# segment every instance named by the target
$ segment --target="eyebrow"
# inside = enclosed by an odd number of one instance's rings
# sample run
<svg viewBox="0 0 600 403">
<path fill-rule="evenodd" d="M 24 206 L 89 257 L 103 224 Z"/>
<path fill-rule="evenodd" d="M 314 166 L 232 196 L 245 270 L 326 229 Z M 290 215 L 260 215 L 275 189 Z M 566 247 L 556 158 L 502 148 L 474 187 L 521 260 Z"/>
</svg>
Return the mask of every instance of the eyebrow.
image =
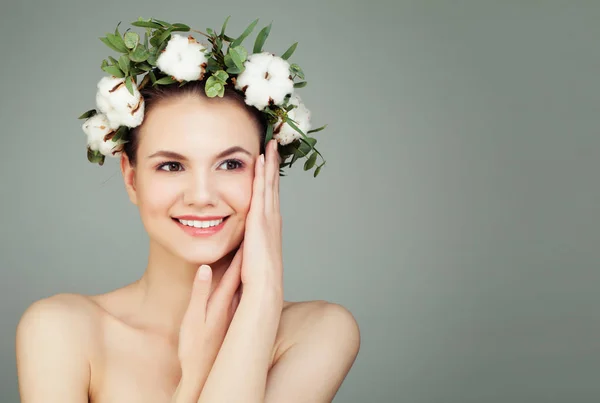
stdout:
<svg viewBox="0 0 600 403">
<path fill-rule="evenodd" d="M 181 154 L 173 151 L 164 150 L 160 150 L 148 156 L 149 159 L 157 157 L 162 157 L 175 159 L 180 160 L 187 160 L 187 158 Z M 250 152 L 243 148 L 239 146 L 233 146 L 219 153 L 215 158 L 218 159 L 228 156 L 235 153 L 240 152 L 248 155 L 249 156 L 253 156 Z"/>
</svg>

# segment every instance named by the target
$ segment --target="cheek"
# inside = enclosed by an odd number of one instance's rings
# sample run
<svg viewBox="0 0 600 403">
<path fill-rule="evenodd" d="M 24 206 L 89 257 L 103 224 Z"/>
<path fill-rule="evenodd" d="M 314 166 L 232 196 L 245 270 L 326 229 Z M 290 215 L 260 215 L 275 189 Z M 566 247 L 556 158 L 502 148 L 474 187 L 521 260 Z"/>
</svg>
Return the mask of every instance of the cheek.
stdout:
<svg viewBox="0 0 600 403">
<path fill-rule="evenodd" d="M 228 182 L 222 189 L 222 193 L 227 202 L 236 212 L 236 213 L 246 215 L 250 208 L 252 193 L 252 178 L 244 176 L 244 177 L 234 181 Z"/>
<path fill-rule="evenodd" d="M 148 176 L 142 179 L 138 186 L 138 196 L 140 211 L 142 215 L 150 215 L 159 214 L 164 215 L 164 210 L 173 204 L 173 199 L 177 197 L 178 188 L 175 181 L 166 181 L 156 177 L 152 178 Z"/>
</svg>

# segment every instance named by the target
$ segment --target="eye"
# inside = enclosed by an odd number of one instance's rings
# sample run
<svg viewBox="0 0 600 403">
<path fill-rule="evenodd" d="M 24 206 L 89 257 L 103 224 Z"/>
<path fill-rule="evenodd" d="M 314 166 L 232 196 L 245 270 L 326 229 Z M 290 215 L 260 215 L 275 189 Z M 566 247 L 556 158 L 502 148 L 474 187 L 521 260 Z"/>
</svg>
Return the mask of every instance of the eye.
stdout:
<svg viewBox="0 0 600 403">
<path fill-rule="evenodd" d="M 177 168 L 181 168 L 181 164 L 178 162 L 170 161 L 161 164 L 156 168 L 159 170 L 164 170 L 162 171 L 172 172 L 181 170 Z M 164 169 L 166 167 L 169 169 Z"/>
<path fill-rule="evenodd" d="M 225 170 L 232 170 L 241 169 L 244 165 L 242 162 L 236 159 L 228 159 L 221 164 L 220 167 L 225 166 L 226 166 Z"/>
</svg>

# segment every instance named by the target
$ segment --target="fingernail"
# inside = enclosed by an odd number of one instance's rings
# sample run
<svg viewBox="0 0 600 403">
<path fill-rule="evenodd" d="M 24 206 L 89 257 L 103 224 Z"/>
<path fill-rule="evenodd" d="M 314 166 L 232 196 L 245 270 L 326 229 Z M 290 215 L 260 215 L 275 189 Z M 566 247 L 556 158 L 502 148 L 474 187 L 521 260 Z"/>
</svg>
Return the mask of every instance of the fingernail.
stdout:
<svg viewBox="0 0 600 403">
<path fill-rule="evenodd" d="M 260 161 L 264 166 L 265 160 L 264 154 L 261 154 L 260 157 Z"/>
<path fill-rule="evenodd" d="M 210 267 L 206 265 L 202 265 L 199 270 L 198 273 L 198 279 L 203 280 L 207 280 L 210 276 Z"/>
</svg>

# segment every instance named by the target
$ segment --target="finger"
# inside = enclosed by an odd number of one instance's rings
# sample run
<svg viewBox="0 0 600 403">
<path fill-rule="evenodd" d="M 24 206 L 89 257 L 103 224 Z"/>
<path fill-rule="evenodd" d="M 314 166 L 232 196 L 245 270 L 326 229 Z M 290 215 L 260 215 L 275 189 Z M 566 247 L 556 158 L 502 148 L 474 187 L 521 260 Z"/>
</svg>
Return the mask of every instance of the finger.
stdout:
<svg viewBox="0 0 600 403">
<path fill-rule="evenodd" d="M 242 286 L 240 285 L 234 294 L 234 295 L 231 302 L 230 314 L 230 318 L 233 316 L 236 311 L 238 306 L 241 299 L 241 288 Z"/>
<path fill-rule="evenodd" d="M 255 166 L 255 174 L 253 182 L 253 187 L 251 203 L 250 210 L 250 214 L 256 214 L 257 212 L 264 213 L 264 193 L 265 183 L 264 179 L 265 171 L 265 166 L 266 162 L 264 158 L 264 153 L 257 160 Z"/>
<path fill-rule="evenodd" d="M 268 144 L 266 151 L 265 178 L 265 188 L 264 192 L 265 208 L 265 212 L 269 214 L 273 211 L 274 198 L 273 197 L 273 190 L 274 186 L 275 176 L 278 172 L 277 147 L 277 141 L 273 139 Z"/>
<path fill-rule="evenodd" d="M 184 315 L 183 321 L 191 320 L 193 322 L 197 322 L 204 323 L 206 318 L 206 310 L 212 282 L 212 271 L 209 265 L 202 265 L 198 270 L 194 279 L 190 301 L 187 309 Z"/>
<path fill-rule="evenodd" d="M 274 213 L 279 214 L 280 212 L 280 194 L 279 196 L 280 188 L 280 182 L 279 165 L 281 160 L 279 154 L 278 147 L 276 147 L 276 152 L 277 164 L 275 176 L 274 179 L 273 200 Z"/>
<path fill-rule="evenodd" d="M 210 306 L 208 308 L 210 311 L 215 310 L 220 313 L 225 307 L 229 305 L 235 293 L 241 282 L 241 275 L 240 277 L 243 249 L 241 244 L 230 265 L 223 275 L 219 284 L 212 294 L 209 302 Z"/>
</svg>

